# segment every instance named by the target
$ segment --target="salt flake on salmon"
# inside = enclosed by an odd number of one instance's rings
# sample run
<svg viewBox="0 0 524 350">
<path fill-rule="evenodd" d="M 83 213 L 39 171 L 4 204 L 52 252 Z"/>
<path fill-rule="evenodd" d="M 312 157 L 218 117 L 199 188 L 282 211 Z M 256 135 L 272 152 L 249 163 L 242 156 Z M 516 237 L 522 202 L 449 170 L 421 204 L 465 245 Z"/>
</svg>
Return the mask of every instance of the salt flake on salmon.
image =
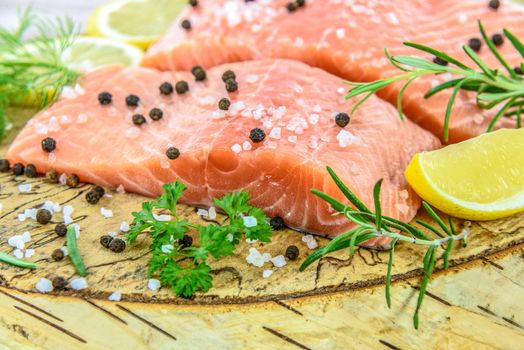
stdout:
<svg viewBox="0 0 524 350">
<path fill-rule="evenodd" d="M 188 186 L 182 202 L 208 208 L 214 199 L 234 191 L 248 191 L 253 205 L 262 208 L 270 217 L 279 216 L 291 227 L 311 232 L 333 236 L 345 231 L 352 226 L 344 217 L 334 216 L 327 203 L 313 195 L 309 190 L 316 188 L 343 201 L 343 197 L 324 168 L 330 165 L 364 202 L 372 208 L 372 189 L 377 179 L 384 178 L 382 200 L 384 213 L 401 220 L 411 220 L 421 203 L 404 180 L 403 173 L 412 156 L 418 152 L 437 148 L 441 145 L 437 138 L 410 121 L 401 121 L 392 105 L 374 96 L 355 113 L 344 128 L 338 125 L 333 116 L 351 109 L 356 101 L 339 98 L 340 78 L 297 61 L 271 59 L 223 65 L 207 70 L 206 81 L 196 81 L 190 72 L 165 72 L 139 67 L 106 67 L 88 74 L 81 82 L 84 94 L 69 98 L 63 98 L 28 122 L 9 149 L 7 156 L 11 162 L 33 163 L 41 173 L 53 169 L 59 173 L 78 174 L 81 180 L 109 187 L 123 186 L 127 191 L 153 196 L 161 194 L 163 184 L 179 180 Z M 252 114 L 224 112 L 223 118 L 213 118 L 218 106 L 198 103 L 202 98 L 211 98 L 218 103 L 224 96 Z M 188 82 L 188 91 L 183 94 L 162 95 L 158 88 L 163 82 Z M 228 94 L 221 74 L 228 70 L 235 72 L 239 90 Z M 55 160 L 50 162 L 47 152 L 42 149 L 41 140 L 49 136 L 56 141 Z M 85 122 L 62 123 L 55 116 L 67 115 L 74 121 L 81 115 L 88 116 Z M 140 97 L 140 106 L 126 106 L 126 98 L 130 93 Z M 58 127 L 41 134 L 35 132 L 40 125 L 48 125 L 58 120 Z M 139 126 L 133 125 L 133 115 L 142 113 L 147 121 Z M 111 103 L 101 105 L 99 98 L 101 91 L 111 94 Z M 162 118 L 154 120 L 147 114 L 154 108 L 162 109 Z M 177 148 L 176 156 L 165 154 L 169 148 Z M 257 83 L 250 83 L 254 74 L 260 78 Z M 369 242 L 382 247 L 387 241 Z M 313 123 L 307 120 L 313 112 L 316 116 Z M 302 86 L 303 92 L 297 92 L 296 86 Z"/>
</svg>

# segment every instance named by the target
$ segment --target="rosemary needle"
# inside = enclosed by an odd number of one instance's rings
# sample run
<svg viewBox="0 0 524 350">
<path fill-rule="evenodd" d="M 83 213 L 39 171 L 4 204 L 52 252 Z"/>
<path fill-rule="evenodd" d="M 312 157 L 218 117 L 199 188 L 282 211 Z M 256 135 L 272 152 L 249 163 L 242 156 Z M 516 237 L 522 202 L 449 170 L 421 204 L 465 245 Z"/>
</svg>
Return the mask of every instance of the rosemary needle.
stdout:
<svg viewBox="0 0 524 350">
<path fill-rule="evenodd" d="M 84 263 L 77 246 L 76 239 L 76 232 L 74 227 L 71 225 L 67 227 L 66 241 L 66 245 L 68 250 L 68 254 L 77 272 L 80 276 L 85 277 L 87 273 L 87 270 Z"/>
<path fill-rule="evenodd" d="M 439 50 L 416 43 L 405 42 L 404 45 L 432 55 L 450 64 L 445 66 L 434 63 L 422 58 L 409 56 L 391 56 L 386 48 L 385 54 L 390 63 L 404 73 L 391 77 L 367 83 L 349 83 L 352 87 L 346 96 L 347 99 L 357 96 L 364 96 L 356 103 L 352 111 L 359 107 L 370 95 L 392 84 L 402 81 L 406 81 L 399 91 L 397 98 L 397 107 L 399 115 L 403 119 L 402 104 L 402 97 L 407 87 L 416 80 L 424 76 L 446 73 L 452 74 L 455 78 L 435 86 L 423 96 L 429 98 L 442 91 L 449 89 L 453 90 L 447 105 L 444 117 L 444 141 L 449 141 L 449 127 L 453 104 L 459 90 L 464 90 L 476 92 L 476 101 L 478 106 L 483 109 L 497 109 L 488 127 L 487 132 L 492 131 L 499 119 L 503 116 L 516 118 L 517 128 L 522 126 L 522 111 L 524 103 L 524 81 L 508 63 L 486 34 L 482 23 L 478 21 L 479 30 L 490 51 L 500 63 L 504 69 L 500 70 L 490 68 L 482 60 L 467 44 L 461 47 L 477 68 L 471 67 Z M 503 33 L 524 59 L 524 44 L 513 34 L 505 28 Z M 522 63 L 520 69 L 524 68 Z"/>
<path fill-rule="evenodd" d="M 456 234 L 452 219 L 449 220 L 449 227 L 445 225 L 443 221 L 427 203 L 423 202 L 423 207 L 438 225 L 437 227 L 418 219 L 417 223 L 435 233 L 436 237 L 428 236 L 417 227 L 383 215 L 381 210 L 380 197 L 381 180 L 376 183 L 373 193 L 375 212 L 371 211 L 368 207 L 355 196 L 329 166 L 328 171 L 333 180 L 349 201 L 352 206 L 346 205 L 334 198 L 313 188 L 312 193 L 318 196 L 328 203 L 338 212 L 357 225 L 357 227 L 336 237 L 325 246 L 319 249 L 307 257 L 301 265 L 301 272 L 315 261 L 332 252 L 343 249 L 349 248 L 349 256 L 353 254 L 355 246 L 372 238 L 381 237 L 389 237 L 392 241 L 385 281 L 386 285 L 386 302 L 389 308 L 391 304 L 390 289 L 395 247 L 401 241 L 427 247 L 423 265 L 425 274 L 421 285 L 416 308 L 413 318 L 413 324 L 416 329 L 419 325 L 419 311 L 422 305 L 427 285 L 435 266 L 437 251 L 442 245 L 447 246 L 442 254 L 445 269 L 449 264 L 449 256 L 454 241 L 465 239 L 469 233 L 469 221 L 462 233 Z"/>
<path fill-rule="evenodd" d="M 37 264 L 19 259 L 9 254 L 2 252 L 0 252 L 0 261 L 4 262 L 11 265 L 23 268 L 35 269 L 37 268 Z"/>
</svg>

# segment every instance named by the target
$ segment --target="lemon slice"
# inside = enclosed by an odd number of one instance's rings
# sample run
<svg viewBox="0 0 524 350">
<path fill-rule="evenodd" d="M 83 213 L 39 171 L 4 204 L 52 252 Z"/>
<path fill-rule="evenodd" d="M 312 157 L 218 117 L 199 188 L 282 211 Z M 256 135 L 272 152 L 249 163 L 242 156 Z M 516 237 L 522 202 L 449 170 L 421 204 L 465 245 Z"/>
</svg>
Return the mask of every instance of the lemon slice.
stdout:
<svg viewBox="0 0 524 350">
<path fill-rule="evenodd" d="M 524 210 L 524 128 L 511 130 L 504 129 L 491 133 L 485 134 L 458 144 L 450 145 L 436 151 L 420 153 L 413 158 L 406 170 L 405 175 L 409 183 L 418 194 L 430 204 L 449 215 L 471 220 L 491 220 L 511 215 Z"/>
<path fill-rule="evenodd" d="M 114 64 L 118 64 L 126 66 L 138 65 L 143 55 L 143 51 L 134 46 L 112 40 L 102 38 L 86 37 L 77 37 L 72 45 L 65 50 L 62 55 L 63 62 L 75 69 L 89 70 L 103 65 Z"/>
<path fill-rule="evenodd" d="M 144 49 L 160 38 L 166 32 L 182 9 L 187 6 L 187 1 L 183 0 L 117 0 L 104 5 L 96 10 L 91 17 L 88 23 L 87 32 L 90 35 L 105 37 L 135 45 Z"/>
</svg>

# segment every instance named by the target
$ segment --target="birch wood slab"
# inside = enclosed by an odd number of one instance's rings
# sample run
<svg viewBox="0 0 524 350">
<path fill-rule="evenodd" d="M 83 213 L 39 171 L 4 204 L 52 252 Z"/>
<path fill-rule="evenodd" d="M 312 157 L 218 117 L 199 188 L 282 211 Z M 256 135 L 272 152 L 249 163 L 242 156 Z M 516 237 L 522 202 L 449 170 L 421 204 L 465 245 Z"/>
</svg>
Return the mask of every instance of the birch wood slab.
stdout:
<svg viewBox="0 0 524 350">
<path fill-rule="evenodd" d="M 388 253 L 361 249 L 349 260 L 346 250 L 324 258 L 303 272 L 298 272 L 299 263 L 311 252 L 301 239 L 304 235 L 290 230 L 277 232 L 271 244 L 240 244 L 236 256 L 213 262 L 214 286 L 207 294 L 200 294 L 191 300 L 176 298 L 168 288 L 153 292 L 147 288 L 148 239 L 144 237 L 120 255 L 105 249 L 98 242 L 101 235 L 118 230 L 122 221 L 131 222 L 131 212 L 138 209 L 145 198 L 133 194 L 110 192 L 113 197 L 102 199 L 98 205 L 89 205 L 83 198 L 90 185 L 84 184 L 74 189 L 46 183 L 42 178 L 32 179 L 4 174 L 0 176 L 0 203 L 4 204 L 0 217 L 0 250 L 6 252 L 13 250 L 5 243 L 10 236 L 29 230 L 32 238 L 28 247 L 37 252 L 30 260 L 38 262 L 39 269 L 31 271 L 0 264 L 0 349 L 103 349 L 121 347 L 132 349 L 443 349 L 524 349 L 524 225 L 524 214 L 493 222 L 473 223 L 467 247 L 454 249 L 451 255 L 451 270 L 438 271 L 430 283 L 421 314 L 421 328 L 417 331 L 412 328 L 411 318 L 422 273 L 421 262 L 423 251 L 404 244 L 397 246 L 394 268 L 393 305 L 391 310 L 386 308 L 383 285 Z M 81 231 L 78 243 L 88 269 L 88 289 L 41 294 L 36 292 L 35 284 L 42 277 L 62 276 L 68 279 L 75 277 L 74 268 L 67 258 L 60 262 L 51 260 L 52 251 L 64 245 L 64 238 L 55 235 L 52 223 L 43 226 L 31 220 L 20 222 L 16 218 L 24 209 L 39 207 L 46 199 L 75 207 L 73 216 Z M 245 261 L 250 246 L 275 256 L 283 253 L 289 244 L 298 245 L 301 258 L 277 270 L 267 279 L 262 278 L 262 270 L 272 267 L 256 268 Z M 183 216 L 193 221 L 205 223 L 191 207 L 183 206 Z M 108 302 L 107 297 L 116 290 L 122 293 L 121 302 Z M 18 184 L 32 183 L 32 192 L 19 194 Z M 106 219 L 100 214 L 101 206 L 113 210 L 114 217 Z M 0 153 L 5 152 L 9 139 L 0 146 Z M 53 221 L 61 222 L 62 214 L 55 214 Z M 319 246 L 328 240 L 318 237 Z"/>
</svg>

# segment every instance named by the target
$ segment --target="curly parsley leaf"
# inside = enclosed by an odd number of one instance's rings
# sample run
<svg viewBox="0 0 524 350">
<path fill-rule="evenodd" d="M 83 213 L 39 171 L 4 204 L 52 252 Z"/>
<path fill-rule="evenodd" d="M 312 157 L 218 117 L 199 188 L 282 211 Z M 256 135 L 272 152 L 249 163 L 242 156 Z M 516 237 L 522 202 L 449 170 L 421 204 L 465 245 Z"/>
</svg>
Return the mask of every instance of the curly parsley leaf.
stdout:
<svg viewBox="0 0 524 350">
<path fill-rule="evenodd" d="M 226 213 L 229 217 L 228 224 L 222 226 L 213 224 L 207 225 L 194 225 L 185 220 L 178 219 L 176 205 L 186 189 L 185 185 L 178 182 L 164 185 L 162 195 L 153 201 L 142 203 L 142 210 L 138 212 L 133 212 L 133 224 L 127 235 L 127 239 L 130 244 L 134 243 L 139 235 L 143 233 L 148 233 L 152 241 L 150 247 L 152 254 L 148 264 L 148 273 L 150 277 L 158 275 L 163 285 L 170 286 L 178 296 L 189 297 L 198 291 L 207 292 L 212 286 L 211 267 L 206 263 L 209 258 L 217 259 L 233 255 L 243 236 L 250 239 L 270 243 L 272 230 L 265 215 L 262 210 L 249 205 L 249 196 L 247 192 L 235 192 L 214 200 L 215 205 Z M 199 235 L 199 245 L 185 246 L 178 243 L 191 228 L 197 230 Z M 160 217 L 157 213 L 165 213 L 166 209 L 170 213 L 171 219 L 165 220 L 165 216 Z M 248 218 L 251 223 L 248 228 L 244 221 Z"/>
</svg>

